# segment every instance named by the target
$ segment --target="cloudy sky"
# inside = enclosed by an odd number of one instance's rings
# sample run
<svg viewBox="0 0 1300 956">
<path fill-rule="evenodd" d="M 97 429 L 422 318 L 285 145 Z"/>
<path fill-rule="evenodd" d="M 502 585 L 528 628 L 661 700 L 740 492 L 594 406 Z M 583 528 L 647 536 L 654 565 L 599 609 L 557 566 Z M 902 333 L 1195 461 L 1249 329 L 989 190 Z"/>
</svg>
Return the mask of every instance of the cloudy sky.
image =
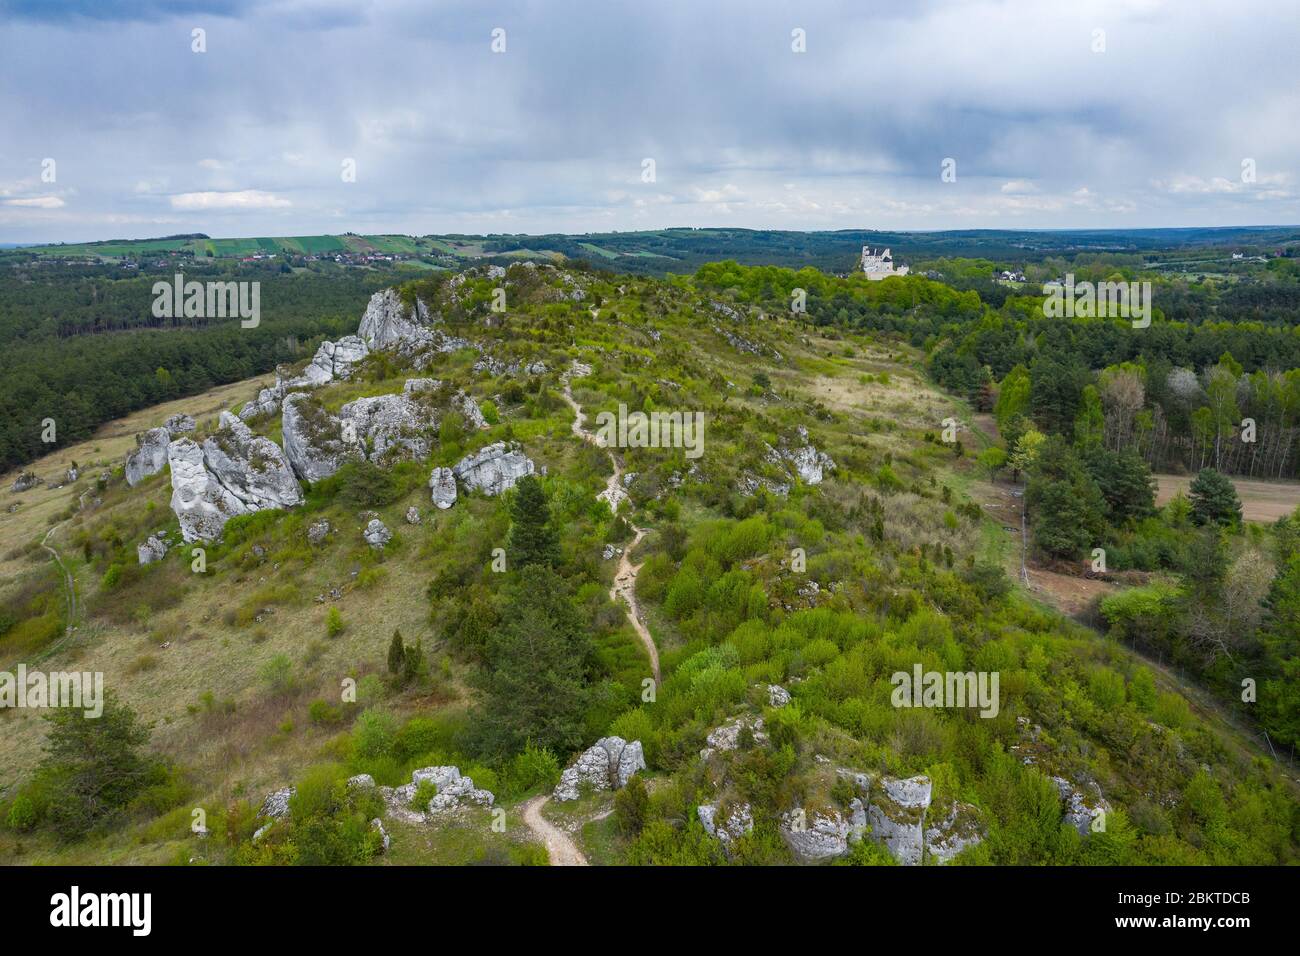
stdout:
<svg viewBox="0 0 1300 956">
<path fill-rule="evenodd" d="M 776 3 L 771 0 L 172 0 L 0 0 L 0 242 L 129 238 L 185 232 L 230 236 L 365 232 L 575 232 L 714 225 L 796 229 L 1050 228 L 1300 223 L 1300 72 L 1294 68 L 1300 29 L 1295 0 L 1068 0 L 932 0 Z"/>
</svg>

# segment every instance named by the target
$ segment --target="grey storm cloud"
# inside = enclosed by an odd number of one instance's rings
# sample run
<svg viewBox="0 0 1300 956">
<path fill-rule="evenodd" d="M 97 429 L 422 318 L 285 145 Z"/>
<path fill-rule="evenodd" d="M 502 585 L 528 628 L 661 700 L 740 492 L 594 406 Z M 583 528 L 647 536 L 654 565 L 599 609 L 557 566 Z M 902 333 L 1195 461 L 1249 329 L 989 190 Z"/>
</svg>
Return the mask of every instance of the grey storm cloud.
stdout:
<svg viewBox="0 0 1300 956">
<path fill-rule="evenodd" d="M 268 235 L 343 231 L 462 232 L 578 231 L 716 225 L 782 228 L 1026 228 L 1293 223 L 1299 220 L 1300 81 L 1291 66 L 1298 21 L 1286 4 L 1181 0 L 873 3 L 653 2 L 371 2 L 324 0 L 269 2 L 33 2 L 0 2 L 0 46 L 7 65 L 0 114 L 0 241 L 87 239 L 201 231 L 216 235 Z M 939 178 L 944 159 L 956 161 L 956 182 Z M 505 52 L 491 51 L 493 30 L 505 30 Z M 195 29 L 203 30 L 207 52 L 191 51 Z M 804 31 L 806 53 L 792 50 L 794 30 Z M 644 159 L 654 159 L 654 182 L 642 181 Z M 41 178 L 45 158 L 56 163 L 53 183 Z M 346 160 L 356 163 L 355 183 L 340 176 Z M 1253 162 L 1254 181 L 1242 181 L 1245 160 Z"/>
</svg>

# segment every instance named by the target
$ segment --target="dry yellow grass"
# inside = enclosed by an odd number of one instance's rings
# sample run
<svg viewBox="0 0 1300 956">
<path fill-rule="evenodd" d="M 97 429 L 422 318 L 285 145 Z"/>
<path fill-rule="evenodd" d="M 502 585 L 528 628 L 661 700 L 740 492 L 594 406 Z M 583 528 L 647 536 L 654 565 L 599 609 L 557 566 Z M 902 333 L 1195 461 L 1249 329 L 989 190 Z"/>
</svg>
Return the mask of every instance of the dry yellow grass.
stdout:
<svg viewBox="0 0 1300 956">
<path fill-rule="evenodd" d="M 274 376 L 262 376 L 216 388 L 204 393 L 145 409 L 101 426 L 91 439 L 59 449 L 33 463 L 0 476 L 0 581 L 16 573 L 24 562 L 4 559 L 12 550 L 44 535 L 53 516 L 65 510 L 79 493 L 92 487 L 99 472 L 124 462 L 126 454 L 135 446 L 135 434 L 160 425 L 172 414 L 187 413 L 199 420 L 216 416 L 224 409 L 237 408 L 255 396 L 258 389 L 273 382 Z M 15 493 L 10 490 L 18 474 L 30 470 L 47 483 L 26 492 Z M 81 476 L 76 485 L 55 489 L 74 460 L 81 465 Z M 16 502 L 19 506 L 16 512 L 8 514 L 7 508 Z"/>
</svg>

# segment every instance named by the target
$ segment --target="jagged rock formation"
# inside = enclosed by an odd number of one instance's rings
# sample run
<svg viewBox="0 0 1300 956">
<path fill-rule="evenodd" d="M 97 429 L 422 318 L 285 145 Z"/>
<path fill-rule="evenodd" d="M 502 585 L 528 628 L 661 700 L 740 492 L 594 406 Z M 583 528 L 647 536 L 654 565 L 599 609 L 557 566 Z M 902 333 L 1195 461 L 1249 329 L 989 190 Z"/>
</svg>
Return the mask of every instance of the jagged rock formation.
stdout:
<svg viewBox="0 0 1300 956">
<path fill-rule="evenodd" d="M 286 452 L 297 474 L 304 480 L 317 481 L 332 475 L 347 461 L 365 458 L 374 463 L 388 464 L 400 460 L 420 460 L 431 452 L 439 415 L 421 395 L 432 393 L 423 383 L 439 384 L 429 379 L 409 380 L 403 393 L 359 398 L 342 406 L 337 415 L 331 414 L 310 396 L 297 393 L 288 395 L 283 402 L 282 429 Z M 481 411 L 470 397 L 461 393 L 451 399 L 451 403 L 465 415 L 467 422 L 483 422 Z"/>
<path fill-rule="evenodd" d="M 381 841 L 381 848 L 380 852 L 385 853 L 389 852 L 391 845 L 391 837 L 385 829 L 380 818 L 376 818 L 370 821 L 370 827 L 380 835 Z"/>
<path fill-rule="evenodd" d="M 432 471 L 428 483 L 431 493 L 432 502 L 440 509 L 445 510 L 453 506 L 457 498 L 457 490 L 455 474 L 450 468 L 442 467 L 435 467 Z"/>
<path fill-rule="evenodd" d="M 287 787 L 271 792 L 265 799 L 258 813 L 258 817 L 268 817 L 272 819 L 278 819 L 289 815 L 289 801 L 297 789 L 293 787 Z"/>
<path fill-rule="evenodd" d="M 601 739 L 577 758 L 575 762 L 563 771 L 561 779 L 553 791 L 554 799 L 560 802 L 578 800 L 580 788 L 584 783 L 596 790 L 612 790 L 622 788 L 635 772 L 646 768 L 641 741 L 628 742 L 619 737 L 613 736 Z"/>
<path fill-rule="evenodd" d="M 182 413 L 178 413 L 169 417 L 164 423 L 164 427 L 173 438 L 186 433 L 195 431 L 197 426 L 195 421 L 191 416 Z"/>
<path fill-rule="evenodd" d="M 870 828 L 871 838 L 885 846 L 901 865 L 920 865 L 927 855 L 933 862 L 946 863 L 963 850 L 981 842 L 984 836 L 977 809 L 969 804 L 952 803 L 930 818 L 933 785 L 925 774 L 903 779 L 839 769 L 837 775 L 852 782 L 859 794 L 850 803 L 848 840 L 855 843 Z"/>
<path fill-rule="evenodd" d="M 740 716 L 724 723 L 711 731 L 706 738 L 707 746 L 700 751 L 700 758 L 706 760 L 715 754 L 733 751 L 738 748 L 742 731 L 747 730 L 751 733 L 754 743 L 761 745 L 767 742 L 768 738 L 763 729 L 764 723 L 761 717 Z"/>
<path fill-rule="evenodd" d="M 518 449 L 518 445 L 496 442 L 464 458 L 453 469 L 455 476 L 470 490 L 482 490 L 486 495 L 493 496 L 514 487 L 519 479 L 535 472 L 535 464 Z"/>
<path fill-rule="evenodd" d="M 427 822 L 437 815 L 463 809 L 473 805 L 491 808 L 495 799 L 493 792 L 475 787 L 472 778 L 462 775 L 456 766 L 434 766 L 414 770 L 410 783 L 394 788 L 380 786 L 378 790 L 384 801 L 389 816 L 406 823 L 415 824 Z M 426 807 L 417 807 L 412 803 L 420 783 L 427 780 L 437 789 Z"/>
<path fill-rule="evenodd" d="M 408 524 L 415 525 L 421 525 L 422 519 L 419 509 L 414 506 L 410 506 L 405 514 L 405 520 Z"/>
<path fill-rule="evenodd" d="M 313 358 L 300 377 L 284 383 L 286 390 L 295 387 L 319 387 L 332 381 L 349 379 L 354 369 L 369 353 L 370 347 L 362 337 L 352 335 L 343 337 L 336 342 L 326 341 L 321 344 Z"/>
<path fill-rule="evenodd" d="M 125 478 L 128 485 L 134 487 L 146 478 L 161 471 L 168 462 L 168 446 L 172 436 L 166 427 L 156 427 L 136 436 L 137 447 L 127 455 L 125 465 Z"/>
<path fill-rule="evenodd" d="M 254 434 L 248 426 L 227 410 L 220 415 L 220 429 L 204 441 L 205 462 L 220 482 L 244 502 L 249 511 L 292 507 L 303 502 L 302 492 L 280 447 L 269 439 Z"/>
<path fill-rule="evenodd" d="M 404 394 L 392 394 L 357 399 L 342 406 L 339 416 L 344 437 L 352 435 L 368 449 L 368 458 L 373 462 L 426 458 L 431 450 L 432 432 L 435 421 L 428 408 Z"/>
<path fill-rule="evenodd" d="M 925 850 L 929 859 L 945 864 L 963 850 L 981 842 L 983 835 L 979 825 L 978 812 L 973 806 L 963 803 L 953 803 L 948 812 L 933 823 L 927 821 L 925 829 Z"/>
<path fill-rule="evenodd" d="M 260 416 L 274 414 L 280 410 L 285 391 L 277 371 L 277 382 L 275 386 L 261 389 L 254 400 L 245 404 L 239 413 L 240 420 L 249 421 Z"/>
<path fill-rule="evenodd" d="M 391 541 L 392 533 L 378 518 L 370 520 L 363 534 L 364 538 L 369 546 L 376 550 L 381 550 Z"/>
<path fill-rule="evenodd" d="M 880 787 L 872 789 L 867 814 L 874 838 L 885 845 L 902 865 L 917 865 L 921 863 L 924 849 L 924 818 L 931 801 L 932 785 L 928 777 L 917 776 L 905 779 L 883 777 L 878 782 Z"/>
<path fill-rule="evenodd" d="M 767 445 L 766 457 L 767 461 L 790 474 L 791 470 L 806 484 L 815 485 L 823 481 L 825 473 L 834 470 L 836 466 L 832 458 L 812 445 L 806 427 L 798 426 L 798 444 L 782 440 L 778 449 Z"/>
<path fill-rule="evenodd" d="M 303 480 L 315 482 L 333 475 L 346 461 L 361 458 L 364 452 L 354 436 L 352 442 L 346 439 L 341 420 L 327 412 L 309 396 L 302 393 L 291 393 L 284 398 L 282 416 L 282 438 L 286 455 L 298 477 Z"/>
<path fill-rule="evenodd" d="M 697 806 L 697 815 L 705 831 L 711 836 L 715 837 L 722 843 L 724 851 L 730 855 L 732 843 L 753 831 L 752 809 L 748 803 L 738 803 L 728 807 L 725 814 L 719 819 L 720 806 L 709 804 Z"/>
<path fill-rule="evenodd" d="M 413 308 L 403 304 L 397 290 L 389 288 L 373 294 L 367 305 L 358 329 L 358 335 L 371 349 L 407 348 L 424 344 L 431 339 L 428 310 L 423 301 L 417 300 Z"/>
<path fill-rule="evenodd" d="M 452 352 L 472 345 L 467 340 L 446 334 L 442 329 L 434 326 L 427 307 L 423 301 L 417 299 L 413 307 L 405 306 L 396 290 L 389 288 L 373 295 L 362 318 L 357 335 L 373 350 L 392 350 L 406 356 L 416 356 L 416 368 L 426 367 L 431 355 Z"/>
<path fill-rule="evenodd" d="M 151 535 L 141 544 L 137 546 L 138 561 L 142 565 L 152 563 L 165 557 L 169 549 L 169 544 L 164 533 L 159 532 Z"/>
<path fill-rule="evenodd" d="M 1086 836 L 1090 833 L 1095 819 L 1104 817 L 1111 809 L 1109 804 L 1099 792 L 1087 793 L 1081 788 L 1062 777 L 1054 776 L 1050 778 L 1057 788 L 1064 807 L 1064 820 L 1076 829 L 1081 835 Z M 1097 791 L 1094 786 L 1090 790 Z"/>
<path fill-rule="evenodd" d="M 32 472 L 25 472 L 20 474 L 11 487 L 11 490 L 15 493 L 20 493 L 31 489 L 43 483 L 43 480 L 39 478 Z"/>
<path fill-rule="evenodd" d="M 216 540 L 230 518 L 248 511 L 242 502 L 219 482 L 205 465 L 203 447 L 188 439 L 180 439 L 170 443 L 167 449 L 173 490 L 170 506 L 180 521 L 182 537 L 187 542 Z"/>
<path fill-rule="evenodd" d="M 308 528 L 307 533 L 308 543 L 314 546 L 322 544 L 328 537 L 333 529 L 329 521 L 322 518 L 312 523 Z"/>
<path fill-rule="evenodd" d="M 844 855 L 848 850 L 849 825 L 838 810 L 816 811 L 809 817 L 803 808 L 796 808 L 783 814 L 779 829 L 782 838 L 799 863 L 819 863 Z"/>
<path fill-rule="evenodd" d="M 187 438 L 176 439 L 167 446 L 173 489 L 171 506 L 180 521 L 184 541 L 215 540 L 230 517 L 261 510 L 292 507 L 302 502 L 302 492 L 281 449 L 268 439 L 253 434 L 247 425 L 228 412 L 221 414 L 221 429 L 199 445 Z"/>
<path fill-rule="evenodd" d="M 783 707 L 789 703 L 791 699 L 791 695 L 786 689 L 778 685 L 767 685 L 769 704 L 770 707 L 777 708 Z"/>
</svg>

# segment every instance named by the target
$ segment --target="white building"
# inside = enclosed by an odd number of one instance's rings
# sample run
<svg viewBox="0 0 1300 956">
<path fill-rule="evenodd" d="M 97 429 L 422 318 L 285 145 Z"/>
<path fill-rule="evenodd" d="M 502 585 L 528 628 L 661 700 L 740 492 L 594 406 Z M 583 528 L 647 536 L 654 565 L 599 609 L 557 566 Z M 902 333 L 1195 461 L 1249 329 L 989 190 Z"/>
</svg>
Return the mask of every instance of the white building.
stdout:
<svg viewBox="0 0 1300 956">
<path fill-rule="evenodd" d="M 877 254 L 873 254 L 868 246 L 864 246 L 862 251 L 861 264 L 864 272 L 869 280 L 880 280 L 892 276 L 900 276 L 908 274 L 910 267 L 902 266 L 895 267 L 891 252 L 888 248 Z"/>
</svg>

